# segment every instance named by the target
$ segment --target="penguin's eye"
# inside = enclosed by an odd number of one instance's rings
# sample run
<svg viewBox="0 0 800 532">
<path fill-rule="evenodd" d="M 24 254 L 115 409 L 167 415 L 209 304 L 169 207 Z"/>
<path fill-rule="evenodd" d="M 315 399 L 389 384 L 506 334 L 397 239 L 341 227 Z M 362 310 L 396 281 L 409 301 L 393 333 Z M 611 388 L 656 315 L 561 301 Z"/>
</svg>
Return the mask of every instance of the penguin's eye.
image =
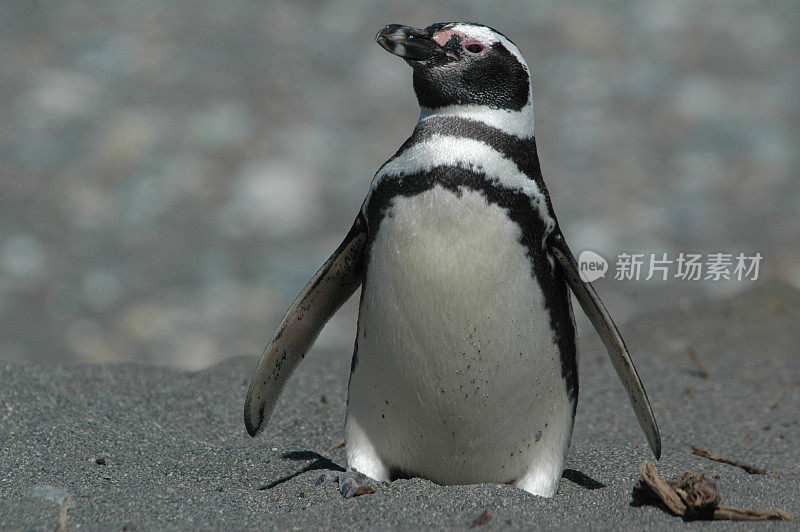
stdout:
<svg viewBox="0 0 800 532">
<path fill-rule="evenodd" d="M 469 52 L 473 54 L 477 54 L 483 51 L 485 47 L 480 44 L 476 43 L 472 43 L 467 45 L 463 48 L 468 52 Z"/>
</svg>

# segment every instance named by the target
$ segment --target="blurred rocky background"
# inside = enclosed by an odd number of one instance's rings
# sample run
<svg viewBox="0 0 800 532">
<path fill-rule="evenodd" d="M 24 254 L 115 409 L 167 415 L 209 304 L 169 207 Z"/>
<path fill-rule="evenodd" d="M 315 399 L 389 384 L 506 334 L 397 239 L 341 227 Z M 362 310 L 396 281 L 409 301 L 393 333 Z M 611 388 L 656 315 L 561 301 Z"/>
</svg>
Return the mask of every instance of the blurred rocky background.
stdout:
<svg viewBox="0 0 800 532">
<path fill-rule="evenodd" d="M 761 252 L 761 274 L 800 286 L 800 58 L 800 4 L 795 0 L 754 2 L 586 1 L 439 2 L 114 0 L 75 2 L 10 0 L 0 7 L 0 359 L 44 361 L 147 361 L 198 369 L 230 355 L 260 352 L 289 303 L 348 230 L 375 170 L 409 136 L 418 115 L 407 66 L 375 45 L 373 35 L 386 22 L 424 26 L 434 21 L 475 20 L 500 29 L 517 43 L 534 69 L 537 137 L 543 168 L 564 231 L 576 252 L 589 248 L 612 260 L 619 252 Z M 622 281 L 606 278 L 595 283 L 617 320 L 665 307 L 752 287 L 752 282 Z M 325 348 L 351 353 L 356 303 L 352 300 L 319 338 Z"/>
</svg>

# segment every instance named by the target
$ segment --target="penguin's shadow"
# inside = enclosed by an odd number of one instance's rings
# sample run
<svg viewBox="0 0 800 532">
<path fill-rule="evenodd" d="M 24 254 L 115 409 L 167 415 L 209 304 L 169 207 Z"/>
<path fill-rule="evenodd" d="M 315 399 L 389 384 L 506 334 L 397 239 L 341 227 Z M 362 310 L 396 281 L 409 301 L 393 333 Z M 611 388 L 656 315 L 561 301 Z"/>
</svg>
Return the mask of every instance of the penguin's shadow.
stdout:
<svg viewBox="0 0 800 532">
<path fill-rule="evenodd" d="M 306 450 L 302 451 L 295 451 L 284 453 L 280 458 L 293 461 L 305 461 L 312 460 L 305 467 L 296 472 L 259 487 L 258 490 L 269 490 L 302 474 L 310 471 L 321 470 L 330 470 L 344 472 L 344 468 L 327 458 L 313 451 Z"/>
<path fill-rule="evenodd" d="M 601 489 L 606 487 L 606 485 L 579 471 L 572 469 L 564 469 L 561 477 L 578 485 L 583 488 L 591 490 Z"/>
<path fill-rule="evenodd" d="M 321 470 L 329 470 L 343 472 L 347 471 L 343 467 L 316 452 L 308 450 L 285 452 L 280 458 L 293 461 L 307 461 L 312 460 L 309 464 L 294 473 L 287 475 L 269 483 L 259 487 L 258 490 L 269 490 L 302 474 L 310 471 Z M 564 469 L 562 473 L 562 478 L 570 481 L 585 489 L 593 490 L 605 488 L 606 485 L 579 471 L 572 469 Z"/>
</svg>

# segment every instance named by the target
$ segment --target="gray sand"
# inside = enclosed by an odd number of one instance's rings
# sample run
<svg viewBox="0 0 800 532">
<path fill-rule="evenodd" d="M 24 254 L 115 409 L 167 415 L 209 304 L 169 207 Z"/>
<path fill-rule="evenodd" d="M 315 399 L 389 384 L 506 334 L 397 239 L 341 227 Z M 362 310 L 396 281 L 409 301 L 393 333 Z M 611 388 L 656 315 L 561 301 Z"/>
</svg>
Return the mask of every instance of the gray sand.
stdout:
<svg viewBox="0 0 800 532">
<path fill-rule="evenodd" d="M 595 335 L 582 335 L 581 396 L 573 441 L 559 493 L 552 500 L 537 498 L 513 487 L 490 485 L 444 487 L 418 479 L 377 486 L 377 493 L 344 500 L 333 482 L 314 485 L 323 472 L 346 466 L 344 449 L 328 450 L 342 438 L 349 354 L 312 351 L 291 382 L 265 434 L 255 440 L 246 435 L 241 418 L 242 402 L 256 358 L 239 356 L 196 374 L 147 365 L 22 365 L 7 362 L 0 368 L 0 528 L 53 528 L 59 520 L 59 505 L 42 497 L 42 485 L 63 488 L 73 497 L 67 527 L 114 529 L 192 528 L 467 527 L 487 508 L 494 514 L 487 528 L 655 527 L 682 526 L 682 521 L 656 508 L 631 506 L 631 491 L 641 459 L 652 459 L 622 389 Z M 733 298 L 640 318 L 621 327 L 650 395 L 662 432 L 665 454 L 657 466 L 664 477 L 692 470 L 715 478 L 725 504 L 749 507 L 780 507 L 800 517 L 800 422 L 800 356 L 797 351 L 800 293 L 780 283 L 768 283 Z M 692 444 L 769 469 L 771 475 L 749 475 L 740 469 L 691 455 Z M 686 353 L 690 346 L 711 372 L 705 380 Z"/>
</svg>

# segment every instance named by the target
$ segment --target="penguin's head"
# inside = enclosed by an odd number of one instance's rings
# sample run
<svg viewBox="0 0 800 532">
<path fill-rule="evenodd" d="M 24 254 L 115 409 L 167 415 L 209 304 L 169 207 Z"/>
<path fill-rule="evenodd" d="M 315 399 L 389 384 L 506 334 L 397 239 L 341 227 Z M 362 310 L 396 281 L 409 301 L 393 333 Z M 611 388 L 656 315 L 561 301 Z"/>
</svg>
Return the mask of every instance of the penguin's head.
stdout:
<svg viewBox="0 0 800 532">
<path fill-rule="evenodd" d="M 455 106 L 478 106 L 507 111 L 522 111 L 527 107 L 532 107 L 532 89 L 529 69 L 518 48 L 500 32 L 483 25 L 473 23 L 452 22 L 434 24 L 422 30 L 395 24 L 385 26 L 376 36 L 376 41 L 389 52 L 403 58 L 413 68 L 413 86 L 423 113 Z"/>
</svg>

